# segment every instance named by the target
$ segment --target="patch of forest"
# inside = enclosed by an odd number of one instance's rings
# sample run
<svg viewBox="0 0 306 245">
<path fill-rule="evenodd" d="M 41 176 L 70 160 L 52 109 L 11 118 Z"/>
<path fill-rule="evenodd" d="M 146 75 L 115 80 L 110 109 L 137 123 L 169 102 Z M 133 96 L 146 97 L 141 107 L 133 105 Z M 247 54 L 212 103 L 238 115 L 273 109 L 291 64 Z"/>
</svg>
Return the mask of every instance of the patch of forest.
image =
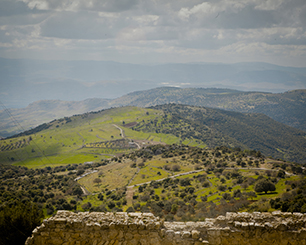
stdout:
<svg viewBox="0 0 306 245">
<path fill-rule="evenodd" d="M 304 163 L 306 158 L 306 154 L 304 150 L 306 147 L 306 132 L 292 128 L 277 122 L 270 118 L 262 114 L 238 113 L 215 109 L 173 104 L 151 107 L 155 109 L 162 110 L 166 113 L 161 119 L 156 117 L 156 120 L 143 121 L 132 129 L 145 132 L 151 132 L 172 134 L 183 139 L 194 139 L 199 140 L 210 147 L 215 147 L 219 145 L 224 145 L 230 147 L 240 147 L 244 149 L 250 149 L 259 150 L 268 156 L 295 162 Z"/>
<path fill-rule="evenodd" d="M 171 103 L 178 103 L 188 105 L 224 109 L 224 110 L 247 113 L 262 113 L 272 118 L 277 121 L 304 131 L 306 131 L 306 91 L 305 89 L 290 91 L 282 93 L 248 92 L 226 89 L 200 88 L 183 88 L 162 87 L 153 89 L 131 93 L 115 100 L 115 105 L 132 105 L 141 107 L 145 107 Z"/>
</svg>

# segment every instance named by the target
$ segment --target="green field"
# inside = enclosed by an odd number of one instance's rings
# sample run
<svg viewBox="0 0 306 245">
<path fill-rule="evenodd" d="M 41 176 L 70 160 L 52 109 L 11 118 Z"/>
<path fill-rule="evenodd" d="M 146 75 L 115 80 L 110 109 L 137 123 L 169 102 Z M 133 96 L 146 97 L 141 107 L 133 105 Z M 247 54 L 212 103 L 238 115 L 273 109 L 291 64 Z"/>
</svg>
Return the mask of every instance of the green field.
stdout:
<svg viewBox="0 0 306 245">
<path fill-rule="evenodd" d="M 145 140 L 154 136 L 154 141 L 172 143 L 180 141 L 176 137 L 167 135 L 153 135 L 146 133 L 138 132 L 124 127 L 123 123 L 136 122 L 143 120 L 151 120 L 160 115 L 161 111 L 131 107 L 126 108 L 118 108 L 111 110 L 107 110 L 97 113 L 74 116 L 67 120 L 66 118 L 54 121 L 49 124 L 49 128 L 29 135 L 4 140 L 0 141 L 0 148 L 2 147 L 0 154 L 0 161 L 3 163 L 11 163 L 32 168 L 61 165 L 66 164 L 82 163 L 90 161 L 99 161 L 106 158 L 112 157 L 120 153 L 128 152 L 128 149 L 112 148 L 106 147 L 92 148 L 88 148 L 86 144 L 102 142 L 105 146 L 105 142 L 123 139 L 119 129 L 113 125 L 118 125 L 123 129 L 127 139 Z"/>
<path fill-rule="evenodd" d="M 164 144 L 177 144 L 183 141 L 178 137 L 170 134 L 136 131 L 125 126 L 126 124 L 133 123 L 149 122 L 155 120 L 159 121 L 163 115 L 162 111 L 132 107 L 125 107 L 106 110 L 96 113 L 90 113 L 74 116 L 70 118 L 64 118 L 50 122 L 43 130 L 31 130 L 32 134 L 21 136 L 0 141 L 0 162 L 33 168 L 42 168 L 48 166 L 55 166 L 67 164 L 77 164 L 87 162 L 98 162 L 104 159 L 112 158 L 120 154 L 129 152 L 135 149 L 116 145 L 116 140 L 122 140 L 139 142 L 141 147 L 153 144 L 163 143 Z M 190 140 L 182 142 L 194 146 L 205 147 L 204 143 L 198 140 Z M 119 127 L 125 132 L 122 136 Z"/>
</svg>

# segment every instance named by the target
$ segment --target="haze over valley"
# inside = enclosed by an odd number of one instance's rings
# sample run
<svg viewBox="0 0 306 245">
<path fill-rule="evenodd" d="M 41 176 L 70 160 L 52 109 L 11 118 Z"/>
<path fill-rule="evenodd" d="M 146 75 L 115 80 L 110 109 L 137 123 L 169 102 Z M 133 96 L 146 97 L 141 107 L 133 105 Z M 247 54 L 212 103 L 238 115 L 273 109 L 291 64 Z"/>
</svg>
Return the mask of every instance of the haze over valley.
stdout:
<svg viewBox="0 0 306 245">
<path fill-rule="evenodd" d="M 53 100 L 78 101 L 91 98 L 114 99 L 131 92 L 165 86 L 187 88 L 224 88 L 245 91 L 253 91 L 278 93 L 298 89 L 306 89 L 306 68 L 290 67 L 279 66 L 261 62 L 228 64 L 222 63 L 174 63 L 153 65 L 124 63 L 104 61 L 52 61 L 21 59 L 8 59 L 0 58 L 0 81 L 1 101 L 9 108 L 22 108 L 33 102 L 41 100 Z"/>
</svg>

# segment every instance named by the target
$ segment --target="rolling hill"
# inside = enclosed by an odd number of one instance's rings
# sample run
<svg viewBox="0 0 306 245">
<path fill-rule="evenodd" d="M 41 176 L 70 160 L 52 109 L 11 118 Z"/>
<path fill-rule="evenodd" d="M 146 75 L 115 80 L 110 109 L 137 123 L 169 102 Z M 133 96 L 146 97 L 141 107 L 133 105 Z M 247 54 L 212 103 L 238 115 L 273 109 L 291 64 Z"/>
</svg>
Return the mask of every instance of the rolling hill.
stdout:
<svg viewBox="0 0 306 245">
<path fill-rule="evenodd" d="M 234 90 L 224 89 L 185 88 L 185 89 L 170 87 L 163 87 L 149 90 L 133 92 L 116 99 L 110 100 L 95 98 L 82 101 L 62 101 L 58 100 L 46 101 L 38 101 L 29 105 L 28 107 L 21 109 L 10 109 L 11 118 L 6 111 L 0 111 L 0 118 L 1 122 L 0 129 L 0 136 L 5 137 L 24 131 L 46 122 L 62 117 L 66 117 L 91 111 L 96 111 L 107 108 L 122 106 L 131 106 L 146 107 L 170 103 L 175 103 L 224 109 L 231 111 L 254 113 L 262 113 L 281 123 L 306 131 L 306 90 L 297 90 L 276 94 L 260 92 L 246 92 Z"/>
<path fill-rule="evenodd" d="M 244 92 L 235 90 L 223 89 L 186 88 L 185 89 L 175 88 L 158 88 L 149 90 L 134 92 L 121 97 L 110 103 L 117 106 L 130 105 L 144 107 L 173 103 L 224 109 L 225 110 L 241 112 L 256 113 L 262 113 L 281 123 L 306 131 L 306 90 L 297 90 L 274 94 L 273 93 L 255 92 Z"/>
<path fill-rule="evenodd" d="M 123 107 L 108 109 L 97 112 L 87 113 L 59 119 L 9 138 L 0 141 L 0 161 L 4 162 L 33 167 L 90 162 L 98 161 L 102 159 L 114 157 L 121 153 L 125 153 L 143 146 L 160 143 L 171 144 L 175 143 L 204 148 L 210 148 L 221 145 L 259 151 L 265 155 L 305 164 L 306 156 L 304 150 L 306 146 L 305 132 L 277 122 L 262 114 L 256 114 L 232 112 L 216 109 L 173 104 L 167 104 L 150 108 L 128 107 Z"/>
</svg>

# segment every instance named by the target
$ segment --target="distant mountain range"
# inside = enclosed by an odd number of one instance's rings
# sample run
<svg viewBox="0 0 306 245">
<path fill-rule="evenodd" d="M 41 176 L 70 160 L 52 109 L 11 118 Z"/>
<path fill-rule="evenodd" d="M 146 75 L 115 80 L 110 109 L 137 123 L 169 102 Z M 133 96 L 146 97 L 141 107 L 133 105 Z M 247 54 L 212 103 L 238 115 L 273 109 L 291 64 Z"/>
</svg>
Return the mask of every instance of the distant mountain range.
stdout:
<svg viewBox="0 0 306 245">
<path fill-rule="evenodd" d="M 122 106 L 131 106 L 146 107 L 171 103 L 217 108 L 232 111 L 253 113 L 262 113 L 281 123 L 306 131 L 306 90 L 297 90 L 276 94 L 264 92 L 248 92 L 226 89 L 183 88 L 169 87 L 162 87 L 148 90 L 133 92 L 116 99 L 102 99 L 96 98 L 79 101 L 46 100 L 34 102 L 25 108 L 19 109 L 10 109 L 11 118 L 6 111 L 0 111 L 0 136 L 5 137 L 27 130 L 30 128 L 57 118 L 66 117 L 91 111 L 96 111 L 107 108 Z"/>
<path fill-rule="evenodd" d="M 306 90 L 296 90 L 283 93 L 279 93 L 275 94 L 262 92 L 244 92 L 235 90 L 223 89 L 185 88 L 187 89 L 171 88 L 159 88 L 150 90 L 134 92 L 110 102 L 116 106 L 125 105 L 131 105 L 143 107 L 172 103 L 218 108 L 231 111 L 254 113 L 262 113 L 272 118 L 277 121 L 296 128 L 306 131 Z"/>
<path fill-rule="evenodd" d="M 285 67 L 264 63 L 238 63 L 234 64 L 208 63 L 161 64 L 155 65 L 122 63 L 107 61 L 61 61 L 8 59 L 0 58 L 0 101 L 10 108 L 23 108 L 36 101 L 43 100 L 53 100 L 76 101 L 84 100 L 88 98 L 101 98 L 114 99 L 134 91 L 145 90 L 165 86 L 188 88 L 205 87 L 228 88 L 243 91 L 260 91 L 278 93 L 296 89 L 306 89 L 306 68 Z"/>
</svg>

